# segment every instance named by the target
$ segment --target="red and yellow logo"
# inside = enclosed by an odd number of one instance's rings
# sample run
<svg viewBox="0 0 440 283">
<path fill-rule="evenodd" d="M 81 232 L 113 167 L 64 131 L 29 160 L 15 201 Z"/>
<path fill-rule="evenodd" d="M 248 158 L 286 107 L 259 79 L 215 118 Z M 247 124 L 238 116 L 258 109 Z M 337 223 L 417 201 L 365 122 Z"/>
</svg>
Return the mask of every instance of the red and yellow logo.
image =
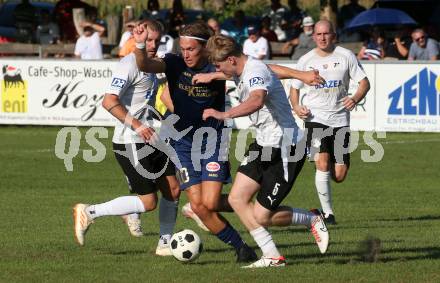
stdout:
<svg viewBox="0 0 440 283">
<path fill-rule="evenodd" d="M 28 100 L 27 81 L 23 80 L 21 74 L 21 70 L 15 67 L 7 65 L 4 65 L 2 69 L 3 77 L 1 83 L 2 87 L 1 98 L 1 108 L 2 112 L 19 113 L 23 113 L 27 112 L 28 108 Z"/>
</svg>

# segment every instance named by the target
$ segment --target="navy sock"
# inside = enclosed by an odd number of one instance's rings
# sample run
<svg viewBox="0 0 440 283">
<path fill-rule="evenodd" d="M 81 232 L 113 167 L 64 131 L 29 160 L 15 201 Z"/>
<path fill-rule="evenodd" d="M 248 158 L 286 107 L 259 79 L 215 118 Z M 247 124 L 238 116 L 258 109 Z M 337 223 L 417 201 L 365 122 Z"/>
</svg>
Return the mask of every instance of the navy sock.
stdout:
<svg viewBox="0 0 440 283">
<path fill-rule="evenodd" d="M 218 233 L 216 235 L 219 239 L 225 243 L 234 247 L 237 251 L 245 244 L 239 234 L 233 227 L 226 223 L 226 227 Z"/>
</svg>

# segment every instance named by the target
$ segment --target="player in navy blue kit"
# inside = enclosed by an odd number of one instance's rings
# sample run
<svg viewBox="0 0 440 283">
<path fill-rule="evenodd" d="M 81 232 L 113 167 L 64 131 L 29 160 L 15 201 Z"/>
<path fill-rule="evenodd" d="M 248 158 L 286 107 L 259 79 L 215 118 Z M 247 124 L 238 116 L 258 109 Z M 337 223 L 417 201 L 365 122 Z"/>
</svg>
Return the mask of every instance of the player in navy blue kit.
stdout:
<svg viewBox="0 0 440 283">
<path fill-rule="evenodd" d="M 186 191 L 190 204 L 184 207 L 187 213 L 200 218 L 199 224 L 206 227 L 222 241 L 234 247 L 237 253 L 237 262 L 244 262 L 252 261 L 257 259 L 255 252 L 242 240 L 239 234 L 217 211 L 232 211 L 227 201 L 227 196 L 221 194 L 222 184 L 230 182 L 229 162 L 227 160 L 227 156 L 222 158 L 219 151 L 222 131 L 224 123 L 213 118 L 203 121 L 202 116 L 204 109 L 211 108 L 224 112 L 225 98 L 225 81 L 219 81 L 196 85 L 192 83 L 193 76 L 198 73 L 204 73 L 215 72 L 215 67 L 209 63 L 205 50 L 205 45 L 212 33 L 208 26 L 202 23 L 196 23 L 185 26 L 179 33 L 182 56 L 168 54 L 162 59 L 158 60 L 148 58 L 144 45 L 148 32 L 144 27 L 138 26 L 134 31 L 134 36 L 137 43 L 135 52 L 137 64 L 140 70 L 149 73 L 165 73 L 169 84 L 170 94 L 173 106 L 172 112 L 180 117 L 174 128 L 180 132 L 192 128 L 183 138 L 173 141 L 173 146 L 182 165 L 177 169 L 181 189 Z M 208 142 L 206 135 L 198 135 L 200 130 L 211 129 L 215 132 L 216 143 Z M 207 150 L 215 152 L 209 157 L 204 157 Z M 193 142 L 198 143 L 199 147 L 193 147 Z"/>
</svg>

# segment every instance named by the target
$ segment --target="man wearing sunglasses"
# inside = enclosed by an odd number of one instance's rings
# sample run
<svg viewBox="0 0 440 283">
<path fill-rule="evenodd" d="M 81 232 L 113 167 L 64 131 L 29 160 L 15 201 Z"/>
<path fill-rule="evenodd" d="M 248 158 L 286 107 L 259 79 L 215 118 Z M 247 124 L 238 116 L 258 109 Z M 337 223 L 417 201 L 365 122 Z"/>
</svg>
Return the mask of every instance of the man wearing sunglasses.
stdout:
<svg viewBox="0 0 440 283">
<path fill-rule="evenodd" d="M 412 33 L 412 37 L 413 43 L 411 44 L 409 53 L 408 60 L 412 61 L 413 60 L 437 60 L 439 52 L 439 46 L 437 41 L 427 37 L 423 29 L 415 29 Z"/>
</svg>

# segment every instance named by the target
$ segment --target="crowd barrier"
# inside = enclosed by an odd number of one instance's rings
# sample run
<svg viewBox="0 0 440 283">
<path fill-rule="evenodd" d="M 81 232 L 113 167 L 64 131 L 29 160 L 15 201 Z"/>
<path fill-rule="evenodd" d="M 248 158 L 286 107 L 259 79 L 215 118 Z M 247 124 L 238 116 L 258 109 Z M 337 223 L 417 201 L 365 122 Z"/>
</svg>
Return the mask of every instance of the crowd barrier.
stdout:
<svg viewBox="0 0 440 283">
<path fill-rule="evenodd" d="M 1 94 L 0 124 L 31 125 L 99 126 L 112 126 L 116 121 L 101 106 L 103 95 L 110 83 L 112 71 L 116 64 L 116 60 L 95 61 L 35 59 L 0 58 L 0 65 L 2 69 L 1 78 Z M 363 62 L 363 67 L 370 80 L 371 89 L 365 99 L 361 101 L 351 113 L 351 126 L 352 130 L 373 131 L 426 132 L 440 132 L 440 76 L 440 64 L 428 62 L 412 63 L 411 62 Z M 234 82 L 227 82 L 229 98 L 227 106 L 238 104 Z M 249 128 L 249 121 L 246 117 L 232 120 L 232 125 L 237 128 Z M 270 61 L 290 67 L 296 67 L 293 61 Z M 353 94 L 357 85 L 351 82 L 349 92 Z M 290 83 L 286 79 L 283 83 L 288 91 Z"/>
</svg>

